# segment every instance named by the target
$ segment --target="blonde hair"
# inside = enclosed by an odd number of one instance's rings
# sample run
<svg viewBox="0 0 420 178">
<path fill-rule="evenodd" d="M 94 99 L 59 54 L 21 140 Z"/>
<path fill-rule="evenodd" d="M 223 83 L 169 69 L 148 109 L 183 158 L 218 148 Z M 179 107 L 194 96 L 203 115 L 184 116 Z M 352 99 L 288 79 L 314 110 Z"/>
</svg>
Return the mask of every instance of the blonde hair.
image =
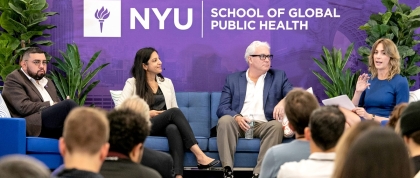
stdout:
<svg viewBox="0 0 420 178">
<path fill-rule="evenodd" d="M 64 124 L 63 135 L 63 139 L 70 154 L 75 151 L 88 153 L 92 155 L 98 153 L 103 145 L 108 142 L 109 136 L 109 122 L 104 111 L 101 111 L 95 108 L 83 107 L 79 107 L 72 110 L 67 117 Z"/>
<path fill-rule="evenodd" d="M 141 98 L 137 95 L 134 95 L 124 100 L 125 101 L 115 108 L 117 110 L 128 109 L 133 111 L 138 114 L 140 114 L 144 119 L 145 117 L 150 128 L 151 124 L 150 119 L 150 112 L 149 105 Z"/>
<path fill-rule="evenodd" d="M 343 172 L 344 168 L 345 170 L 344 164 L 349 148 L 352 144 L 358 137 L 360 134 L 370 129 L 381 126 L 377 123 L 373 121 L 365 121 L 357 124 L 356 126 L 352 127 L 344 132 L 337 144 L 336 148 L 335 167 L 332 178 L 339 178 Z"/>
<path fill-rule="evenodd" d="M 378 45 L 382 43 L 386 56 L 390 57 L 389 66 L 389 70 L 388 75 L 386 79 L 391 80 L 395 75 L 400 73 L 400 56 L 397 47 L 393 41 L 389 39 L 385 38 L 382 38 L 378 40 L 373 44 L 371 52 L 369 56 L 369 62 L 368 60 L 369 67 L 369 71 L 372 75 L 372 79 L 373 78 L 377 77 L 378 73 L 378 72 L 375 66 L 374 54 Z"/>
</svg>

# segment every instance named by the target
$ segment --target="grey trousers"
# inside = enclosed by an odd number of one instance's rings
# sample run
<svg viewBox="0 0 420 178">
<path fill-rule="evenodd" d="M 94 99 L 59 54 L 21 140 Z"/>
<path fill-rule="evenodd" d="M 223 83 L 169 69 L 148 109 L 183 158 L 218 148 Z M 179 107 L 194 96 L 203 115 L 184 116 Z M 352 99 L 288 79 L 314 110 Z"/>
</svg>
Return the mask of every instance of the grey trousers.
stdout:
<svg viewBox="0 0 420 178">
<path fill-rule="evenodd" d="M 228 166 L 233 168 L 234 152 L 235 154 L 238 138 L 240 137 L 244 137 L 244 132 L 239 126 L 232 116 L 226 115 L 219 119 L 217 127 L 217 143 L 219 155 L 223 167 Z M 283 138 L 283 133 L 282 124 L 276 120 L 272 120 L 272 121 L 260 123 L 256 122 L 254 128 L 254 138 L 260 138 L 261 140 L 260 144 L 261 146 L 260 148 L 256 166 L 254 169 L 253 173 L 259 174 L 261 169 L 262 162 L 265 154 L 268 149 L 273 146 L 281 143 Z"/>
</svg>

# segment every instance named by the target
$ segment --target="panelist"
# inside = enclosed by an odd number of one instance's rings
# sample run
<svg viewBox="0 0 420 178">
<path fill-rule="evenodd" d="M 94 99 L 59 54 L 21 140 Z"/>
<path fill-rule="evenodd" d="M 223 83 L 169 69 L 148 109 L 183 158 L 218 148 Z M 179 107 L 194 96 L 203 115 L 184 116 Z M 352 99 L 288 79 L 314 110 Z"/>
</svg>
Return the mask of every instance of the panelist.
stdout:
<svg viewBox="0 0 420 178">
<path fill-rule="evenodd" d="M 253 41 L 247 48 L 245 54 L 245 59 L 249 67 L 246 71 L 237 72 L 228 76 L 222 91 L 220 102 L 217 112 L 219 119 L 217 127 L 217 142 L 219 154 L 224 168 L 224 173 L 225 177 L 234 177 L 232 172 L 234 156 L 238 139 L 240 137 L 244 137 L 245 131 L 249 129 L 249 119 L 243 116 L 253 114 L 255 123 L 254 128 L 254 137 L 261 138 L 261 146 L 258 157 L 257 164 L 253 172 L 253 177 L 258 177 L 260 172 L 262 161 L 266 152 L 269 148 L 282 142 L 283 136 L 283 125 L 280 121 L 284 115 L 284 103 L 283 99 L 292 88 L 292 84 L 288 80 L 284 71 L 278 70 L 270 69 L 271 63 L 273 56 L 270 52 L 270 47 L 267 42 Z"/>
<path fill-rule="evenodd" d="M 153 136 L 167 136 L 171 155 L 174 161 L 174 172 L 177 178 L 179 178 L 183 176 L 184 148 L 190 149 L 197 159 L 199 169 L 204 169 L 214 166 L 220 162 L 205 155 L 197 144 L 194 134 L 185 116 L 178 107 L 176 100 L 174 87 L 170 79 L 163 77 L 162 73 L 162 62 L 159 57 L 158 53 L 154 48 L 148 47 L 137 51 L 131 71 L 132 78 L 127 79 L 120 98 L 116 104 L 117 106 L 122 102 L 133 95 L 137 95 L 148 103 L 150 110 L 150 120 L 152 124 L 150 135 Z"/>
<path fill-rule="evenodd" d="M 352 111 L 360 117 L 348 117 L 347 121 L 351 126 L 360 121 L 360 118 L 377 121 L 388 120 L 389 117 L 394 107 L 401 103 L 405 103 L 409 101 L 409 86 L 406 78 L 400 75 L 400 67 L 401 59 L 396 45 L 389 39 L 383 38 L 376 41 L 373 46 L 369 58 L 369 68 L 370 76 L 367 74 L 363 74 L 359 76 L 356 86 L 356 89 L 352 101 L 355 106 L 359 106 Z"/>
<path fill-rule="evenodd" d="M 79 105 L 72 100 L 68 99 L 60 102 L 60 98 L 58 97 L 56 88 L 51 80 L 45 77 L 47 70 L 47 60 L 44 51 L 37 47 L 31 47 L 24 52 L 21 64 L 21 68 L 10 73 L 5 79 L 2 95 L 12 117 L 25 118 L 26 122 L 26 135 L 53 138 L 57 139 L 61 137 L 63 130 L 64 121 L 70 110 Z"/>
</svg>

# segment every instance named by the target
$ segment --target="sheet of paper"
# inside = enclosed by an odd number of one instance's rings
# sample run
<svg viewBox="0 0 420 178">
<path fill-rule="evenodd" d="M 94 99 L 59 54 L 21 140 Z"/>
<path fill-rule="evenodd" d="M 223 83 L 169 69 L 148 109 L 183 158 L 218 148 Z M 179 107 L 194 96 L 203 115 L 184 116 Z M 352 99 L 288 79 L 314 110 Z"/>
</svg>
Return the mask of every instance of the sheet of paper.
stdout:
<svg viewBox="0 0 420 178">
<path fill-rule="evenodd" d="M 347 95 L 341 95 L 339 96 L 323 100 L 322 101 L 323 104 L 327 106 L 328 105 L 337 105 L 339 106 L 347 109 L 350 110 L 354 109 L 355 107 L 351 100 L 350 99 Z"/>
</svg>

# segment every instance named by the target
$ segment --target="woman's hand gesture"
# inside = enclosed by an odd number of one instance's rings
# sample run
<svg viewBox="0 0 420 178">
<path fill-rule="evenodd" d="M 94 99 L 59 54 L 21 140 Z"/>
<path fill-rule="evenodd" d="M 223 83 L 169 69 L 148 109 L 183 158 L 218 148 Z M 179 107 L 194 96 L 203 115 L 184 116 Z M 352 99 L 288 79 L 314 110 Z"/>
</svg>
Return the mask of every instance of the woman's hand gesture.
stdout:
<svg viewBox="0 0 420 178">
<path fill-rule="evenodd" d="M 360 75 L 359 75 L 356 86 L 356 92 L 362 92 L 367 89 L 370 85 L 370 83 L 368 83 L 368 81 L 370 78 L 368 74 L 364 73 Z"/>
</svg>

